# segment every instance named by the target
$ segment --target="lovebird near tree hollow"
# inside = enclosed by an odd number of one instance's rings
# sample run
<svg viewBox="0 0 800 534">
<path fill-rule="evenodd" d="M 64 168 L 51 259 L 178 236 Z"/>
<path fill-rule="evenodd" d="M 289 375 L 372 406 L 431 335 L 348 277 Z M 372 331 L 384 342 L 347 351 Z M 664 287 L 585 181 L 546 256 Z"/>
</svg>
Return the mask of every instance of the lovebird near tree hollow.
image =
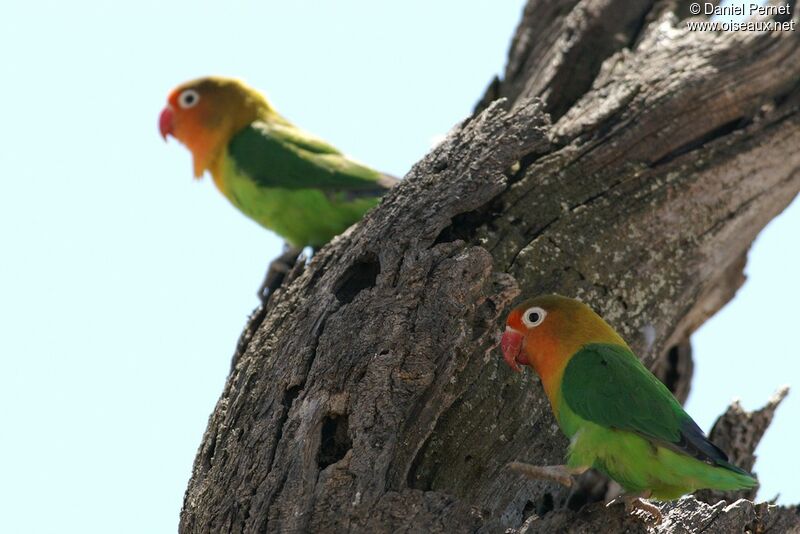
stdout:
<svg viewBox="0 0 800 534">
<path fill-rule="evenodd" d="M 734 490 L 754 487 L 757 482 L 751 475 L 730 463 L 725 453 L 710 441 L 670 392 L 640 361 L 614 329 L 588 306 L 576 300 L 549 294 L 525 301 L 509 314 L 501 343 L 505 362 L 519 372 L 521 364 L 531 366 L 540 377 L 553 412 L 561 429 L 570 440 L 566 466 L 536 467 L 521 463 L 518 469 L 532 477 L 553 480 L 569 485 L 572 476 L 593 467 L 619 483 L 632 498 L 643 497 L 671 500 L 701 488 Z"/>
<path fill-rule="evenodd" d="M 284 238 L 291 246 L 319 248 L 361 218 L 397 180 L 355 161 L 324 141 L 297 128 L 278 113 L 262 94 L 237 79 L 219 77 L 207 77 L 186 82 L 173 90 L 159 119 L 159 129 L 165 140 L 171 134 L 192 152 L 195 178 L 201 178 L 205 171 L 209 171 L 217 187 L 230 202 L 250 218 Z"/>
</svg>

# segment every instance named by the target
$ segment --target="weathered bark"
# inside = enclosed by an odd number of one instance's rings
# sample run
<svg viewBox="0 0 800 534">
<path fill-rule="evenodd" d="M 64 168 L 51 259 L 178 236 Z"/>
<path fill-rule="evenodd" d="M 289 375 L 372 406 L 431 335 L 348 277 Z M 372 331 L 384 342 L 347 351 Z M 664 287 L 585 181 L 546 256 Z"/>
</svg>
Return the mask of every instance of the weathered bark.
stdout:
<svg viewBox="0 0 800 534">
<path fill-rule="evenodd" d="M 250 324 L 199 451 L 181 515 L 181 532 L 345 531 L 494 532 L 509 528 L 547 532 L 547 523 L 578 532 L 645 527 L 614 509 L 592 504 L 577 512 L 562 506 L 569 500 L 593 500 L 591 488 L 578 497 L 546 483 L 528 481 L 504 468 L 512 460 L 543 464 L 561 462 L 566 446 L 533 375 L 510 373 L 494 350 L 508 305 L 520 294 L 555 292 L 583 298 L 616 327 L 651 368 L 677 372 L 674 388 L 687 393 L 692 366 L 685 359 L 688 336 L 731 298 L 743 280 L 741 273 L 749 245 L 763 226 L 789 203 L 800 188 L 800 33 L 719 34 L 684 31 L 671 2 L 530 1 L 512 44 L 505 78 L 492 83 L 475 116 L 454 129 L 445 141 L 417 164 L 374 212 L 292 272 Z M 797 509 L 768 508 L 741 501 L 727 508 L 689 498 L 664 506 L 667 521 L 658 528 L 692 529 L 693 521 L 770 528 L 800 525 Z M 607 492 L 603 480 L 593 479 L 599 494 Z"/>
<path fill-rule="evenodd" d="M 735 465 L 752 472 L 756 461 L 755 450 L 766 430 L 771 423 L 777 408 L 789 392 L 788 387 L 780 388 L 764 407 L 753 412 L 748 412 L 744 410 L 738 401 L 734 402 L 723 415 L 719 417 L 709 435 L 713 442 L 723 449 Z M 748 499 L 754 499 L 756 494 L 756 489 L 725 493 L 709 490 L 696 491 L 695 498 L 713 504 L 724 498 L 730 501 L 743 498 Z"/>
<path fill-rule="evenodd" d="M 550 534 L 554 533 L 591 534 L 614 532 L 637 533 L 687 533 L 720 534 L 773 532 L 782 534 L 798 532 L 800 521 L 800 507 L 780 507 L 764 503 L 758 504 L 742 499 L 729 504 L 723 500 L 711 505 L 690 497 L 685 497 L 677 501 L 665 504 L 660 508 L 664 517 L 661 524 L 649 525 L 636 517 L 625 514 L 623 506 L 614 506 L 607 508 L 601 503 L 589 505 L 577 512 L 567 509 L 558 510 L 543 517 L 530 516 L 520 528 L 510 531 L 515 534 Z"/>
</svg>

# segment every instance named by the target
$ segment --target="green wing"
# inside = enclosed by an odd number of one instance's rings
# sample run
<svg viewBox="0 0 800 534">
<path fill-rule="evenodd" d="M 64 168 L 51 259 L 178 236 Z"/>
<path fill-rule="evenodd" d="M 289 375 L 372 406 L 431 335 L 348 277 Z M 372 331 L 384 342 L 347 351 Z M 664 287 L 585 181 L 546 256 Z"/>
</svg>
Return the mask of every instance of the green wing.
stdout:
<svg viewBox="0 0 800 534">
<path fill-rule="evenodd" d="M 260 186 L 272 188 L 297 189 L 318 189 L 330 193 L 344 192 L 349 197 L 381 196 L 395 183 L 395 179 L 355 162 L 324 141 L 304 133 L 290 125 L 257 121 L 237 133 L 231 140 L 228 147 L 229 154 L 239 168 Z"/>
<path fill-rule="evenodd" d="M 562 385 L 563 400 L 576 415 L 602 426 L 636 433 L 678 452 L 692 456 L 709 463 L 720 465 L 745 473 L 728 463 L 728 458 L 721 450 L 708 440 L 702 431 L 680 405 L 671 393 L 653 374 L 648 371 L 629 349 L 623 346 L 608 344 L 588 344 L 573 356 L 565 369 Z"/>
</svg>

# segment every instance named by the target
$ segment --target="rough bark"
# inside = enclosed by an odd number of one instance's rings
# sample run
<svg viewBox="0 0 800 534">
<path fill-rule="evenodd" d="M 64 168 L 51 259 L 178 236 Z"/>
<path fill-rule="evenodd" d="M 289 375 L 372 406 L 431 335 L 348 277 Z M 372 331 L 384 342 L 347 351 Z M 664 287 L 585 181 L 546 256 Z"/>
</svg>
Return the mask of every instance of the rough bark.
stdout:
<svg viewBox="0 0 800 534">
<path fill-rule="evenodd" d="M 293 271 L 246 328 L 235 363 L 200 447 L 181 516 L 181 532 L 351 531 L 374 532 L 552 531 L 553 525 L 576 532 L 645 529 L 644 524 L 597 503 L 576 511 L 563 504 L 591 501 L 608 490 L 597 477 L 577 495 L 512 474 L 504 466 L 513 460 L 542 464 L 561 462 L 566 446 L 534 376 L 509 372 L 494 350 L 506 311 L 516 297 L 556 291 L 587 301 L 624 335 L 643 360 L 666 377 L 676 371 L 675 391 L 687 393 L 692 366 L 686 350 L 689 334 L 731 298 L 741 283 L 747 249 L 762 227 L 791 201 L 800 189 L 800 33 L 720 34 L 685 31 L 671 2 L 530 1 L 514 38 L 504 79 L 493 82 L 477 111 L 410 171 L 375 211 Z M 744 501 L 710 506 L 690 497 L 664 506 L 666 520 L 657 531 L 682 533 L 702 524 L 712 532 L 733 525 L 778 531 L 800 525 L 797 508 L 772 508 Z"/>
<path fill-rule="evenodd" d="M 756 504 L 743 498 L 730 504 L 722 500 L 711 505 L 691 497 L 685 497 L 680 500 L 664 504 L 661 508 L 663 520 L 659 525 L 649 525 L 638 518 L 625 513 L 622 506 L 605 507 L 602 503 L 596 503 L 585 507 L 578 512 L 567 509 L 558 510 L 543 517 L 530 516 L 520 528 L 510 531 L 515 534 L 550 534 L 554 533 L 591 534 L 612 532 L 665 534 L 672 533 L 736 534 L 773 532 L 783 534 L 800 532 L 800 510 L 797 506 L 780 507 L 766 503 Z"/>
<path fill-rule="evenodd" d="M 755 450 L 768 427 L 771 423 L 777 408 L 789 392 L 789 387 L 781 387 L 764 407 L 753 412 L 748 412 L 744 410 L 738 401 L 734 402 L 723 415 L 719 417 L 709 435 L 713 442 L 726 451 L 731 461 L 741 468 L 752 472 L 756 461 Z M 754 499 L 757 488 L 735 492 L 725 493 L 709 490 L 705 490 L 695 493 L 696 498 L 711 504 L 723 499 L 731 501 L 739 499 Z"/>
</svg>

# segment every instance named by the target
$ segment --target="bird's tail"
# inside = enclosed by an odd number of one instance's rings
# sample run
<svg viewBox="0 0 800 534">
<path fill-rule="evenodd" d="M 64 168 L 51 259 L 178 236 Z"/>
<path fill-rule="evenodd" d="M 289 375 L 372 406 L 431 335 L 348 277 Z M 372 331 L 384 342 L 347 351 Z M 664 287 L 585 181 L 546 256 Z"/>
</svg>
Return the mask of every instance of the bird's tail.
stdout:
<svg viewBox="0 0 800 534">
<path fill-rule="evenodd" d="M 755 487 L 758 483 L 756 479 L 750 474 L 744 470 L 728 462 L 721 462 L 707 474 L 707 476 L 710 488 L 726 491 L 731 490 L 749 489 Z"/>
</svg>

